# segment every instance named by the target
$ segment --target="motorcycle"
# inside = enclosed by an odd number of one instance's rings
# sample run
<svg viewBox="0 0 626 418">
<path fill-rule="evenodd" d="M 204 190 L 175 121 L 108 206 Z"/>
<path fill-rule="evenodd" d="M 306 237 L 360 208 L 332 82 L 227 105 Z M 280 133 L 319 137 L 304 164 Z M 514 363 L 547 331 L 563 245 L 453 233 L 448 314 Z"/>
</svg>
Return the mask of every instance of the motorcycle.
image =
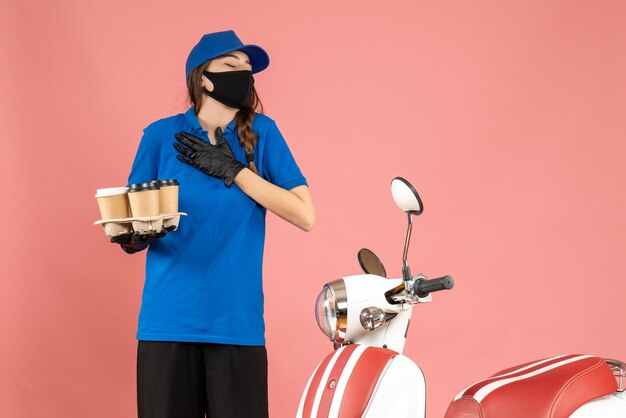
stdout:
<svg viewBox="0 0 626 418">
<path fill-rule="evenodd" d="M 397 206 L 407 214 L 408 223 L 403 254 L 402 278 L 387 278 L 385 266 L 371 250 L 364 248 L 358 252 L 357 259 L 364 273 L 345 277 L 325 284 L 317 297 L 315 311 L 319 328 L 333 344 L 334 350 L 319 363 L 308 380 L 298 406 L 296 418 L 425 418 L 426 386 L 424 375 L 416 363 L 402 354 L 414 305 L 432 302 L 432 293 L 454 288 L 454 279 L 448 275 L 430 280 L 423 274 L 412 275 L 406 261 L 412 228 L 412 217 L 422 214 L 423 203 L 415 188 L 401 176 L 391 181 L 392 196 Z M 471 385 L 456 396 L 449 406 L 444 418 L 626 418 L 626 364 L 620 361 L 588 355 L 566 355 L 534 361 L 504 370 Z"/>
</svg>

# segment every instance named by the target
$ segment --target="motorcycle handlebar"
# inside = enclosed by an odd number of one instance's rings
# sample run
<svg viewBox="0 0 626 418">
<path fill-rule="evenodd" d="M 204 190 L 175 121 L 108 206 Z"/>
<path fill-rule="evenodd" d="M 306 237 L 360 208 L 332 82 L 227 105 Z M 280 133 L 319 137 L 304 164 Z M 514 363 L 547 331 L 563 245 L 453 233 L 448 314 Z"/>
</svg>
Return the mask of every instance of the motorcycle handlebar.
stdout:
<svg viewBox="0 0 626 418">
<path fill-rule="evenodd" d="M 451 289 L 454 287 L 454 281 L 452 277 L 448 275 L 442 277 L 434 279 L 429 280 L 423 279 L 416 281 L 414 285 L 414 290 L 418 297 L 422 298 L 427 297 L 429 293 L 442 290 Z"/>
</svg>

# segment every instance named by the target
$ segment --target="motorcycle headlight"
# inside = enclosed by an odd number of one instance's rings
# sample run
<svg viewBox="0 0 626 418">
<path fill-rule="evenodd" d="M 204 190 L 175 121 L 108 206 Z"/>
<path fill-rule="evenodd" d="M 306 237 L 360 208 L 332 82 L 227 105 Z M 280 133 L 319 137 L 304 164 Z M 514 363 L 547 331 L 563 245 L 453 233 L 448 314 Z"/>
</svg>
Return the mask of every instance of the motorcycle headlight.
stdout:
<svg viewBox="0 0 626 418">
<path fill-rule="evenodd" d="M 315 313 L 318 325 L 322 332 L 332 341 L 338 343 L 344 342 L 347 329 L 347 301 L 345 283 L 342 279 L 329 283 L 325 284 L 322 290 L 317 297 Z"/>
</svg>

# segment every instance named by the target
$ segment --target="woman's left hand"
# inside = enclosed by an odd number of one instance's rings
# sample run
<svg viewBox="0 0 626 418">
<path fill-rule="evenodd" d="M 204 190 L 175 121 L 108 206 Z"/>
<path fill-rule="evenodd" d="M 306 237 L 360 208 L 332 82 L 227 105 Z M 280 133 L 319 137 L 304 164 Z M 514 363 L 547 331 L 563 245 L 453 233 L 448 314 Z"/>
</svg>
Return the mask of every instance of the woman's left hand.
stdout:
<svg viewBox="0 0 626 418">
<path fill-rule="evenodd" d="M 217 127 L 215 131 L 217 141 L 215 145 L 201 139 L 196 136 L 186 132 L 180 132 L 174 135 L 178 141 L 187 147 L 186 148 L 177 143 L 172 144 L 182 155 L 176 156 L 179 160 L 192 166 L 211 176 L 219 178 L 224 182 L 226 186 L 230 187 L 234 181 L 235 176 L 246 166 L 234 157 L 232 150 L 223 135 L 221 128 Z"/>
</svg>

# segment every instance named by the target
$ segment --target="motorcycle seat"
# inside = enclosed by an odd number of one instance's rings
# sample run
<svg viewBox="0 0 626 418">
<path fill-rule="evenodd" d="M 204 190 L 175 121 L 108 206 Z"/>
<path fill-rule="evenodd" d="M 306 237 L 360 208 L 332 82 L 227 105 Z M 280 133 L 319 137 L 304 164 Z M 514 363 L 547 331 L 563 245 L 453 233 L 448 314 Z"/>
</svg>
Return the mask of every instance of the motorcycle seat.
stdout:
<svg viewBox="0 0 626 418">
<path fill-rule="evenodd" d="M 471 385 L 456 396 L 449 406 L 445 418 L 567 418 L 582 405 L 594 399 L 613 393 L 617 390 L 617 382 L 610 368 L 602 358 L 589 355 L 565 355 L 523 364 L 499 372 L 488 378 Z"/>
</svg>

